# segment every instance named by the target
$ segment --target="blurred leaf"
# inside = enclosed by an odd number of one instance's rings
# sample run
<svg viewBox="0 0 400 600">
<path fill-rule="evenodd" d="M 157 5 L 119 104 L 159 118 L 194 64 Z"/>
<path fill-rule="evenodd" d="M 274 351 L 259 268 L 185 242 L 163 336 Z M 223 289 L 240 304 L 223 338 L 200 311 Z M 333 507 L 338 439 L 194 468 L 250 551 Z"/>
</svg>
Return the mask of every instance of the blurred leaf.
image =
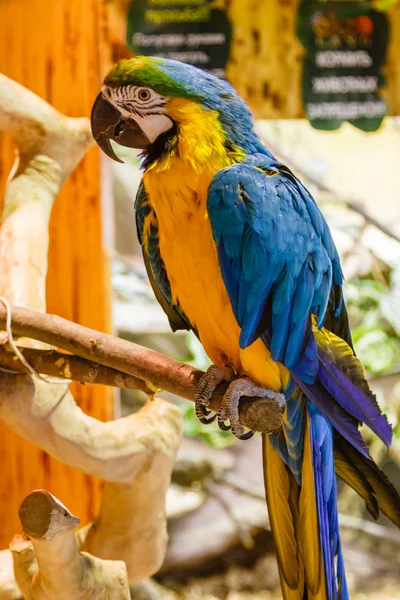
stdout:
<svg viewBox="0 0 400 600">
<path fill-rule="evenodd" d="M 399 328 L 395 318 L 399 319 L 398 311 L 393 311 L 393 302 L 387 302 L 395 290 L 391 280 L 389 289 L 384 283 L 370 278 L 355 280 L 346 284 L 345 295 L 352 331 L 352 336 L 356 352 L 367 371 L 371 374 L 377 375 L 392 372 L 398 369 L 400 362 L 400 339 L 397 333 Z M 400 306 L 400 284 L 399 287 L 399 298 L 396 306 Z"/>
<path fill-rule="evenodd" d="M 196 415 L 194 410 L 194 406 L 190 403 L 184 403 L 178 405 L 184 417 L 184 435 L 191 437 L 196 437 L 217 448 L 222 448 L 230 446 L 235 442 L 235 438 L 230 431 L 224 431 L 220 430 L 216 422 L 206 425 L 201 424 Z"/>
<path fill-rule="evenodd" d="M 355 348 L 358 355 L 366 370 L 376 375 L 377 374 L 387 373 L 391 371 L 400 364 L 400 340 L 394 337 L 391 337 L 383 331 L 376 329 L 374 330 L 366 331 L 363 335 L 359 336 L 355 344 Z"/>
<path fill-rule="evenodd" d="M 192 358 L 187 362 L 196 368 L 200 369 L 205 371 L 210 366 L 211 362 L 206 353 L 201 343 L 194 333 L 188 332 L 186 335 L 186 341 L 188 349 L 192 356 Z"/>
<path fill-rule="evenodd" d="M 398 336 L 400 336 L 400 266 L 397 266 L 393 271 L 391 281 L 391 289 L 381 298 L 381 306 L 382 312 L 385 317 L 392 325 Z"/>
</svg>

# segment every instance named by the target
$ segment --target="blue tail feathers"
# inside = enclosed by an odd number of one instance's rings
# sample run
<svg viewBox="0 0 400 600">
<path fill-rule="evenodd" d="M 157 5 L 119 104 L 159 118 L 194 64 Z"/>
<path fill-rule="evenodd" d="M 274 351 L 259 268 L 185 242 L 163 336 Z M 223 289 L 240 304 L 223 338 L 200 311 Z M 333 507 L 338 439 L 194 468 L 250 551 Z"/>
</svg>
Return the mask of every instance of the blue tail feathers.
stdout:
<svg viewBox="0 0 400 600">
<path fill-rule="evenodd" d="M 328 596 L 329 600 L 349 600 L 341 545 L 338 519 L 337 494 L 333 449 L 333 434 L 332 429 L 326 418 L 308 401 L 308 409 L 315 487 L 320 534 Z"/>
</svg>

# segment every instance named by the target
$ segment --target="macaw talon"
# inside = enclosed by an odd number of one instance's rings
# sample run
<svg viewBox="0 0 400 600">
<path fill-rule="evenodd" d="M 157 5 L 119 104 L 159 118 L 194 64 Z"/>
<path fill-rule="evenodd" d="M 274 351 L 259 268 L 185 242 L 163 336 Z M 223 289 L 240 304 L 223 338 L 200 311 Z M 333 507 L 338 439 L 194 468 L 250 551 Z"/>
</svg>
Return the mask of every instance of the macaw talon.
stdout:
<svg viewBox="0 0 400 600">
<path fill-rule="evenodd" d="M 286 402 L 284 395 L 276 391 L 258 386 L 250 378 L 240 378 L 231 382 L 224 396 L 223 404 L 219 413 L 218 418 L 224 420 L 229 419 L 231 425 L 232 433 L 239 439 L 245 440 L 250 438 L 255 433 L 251 431 L 245 433 L 244 428 L 239 421 L 239 406 L 241 397 L 245 396 L 249 397 L 266 398 L 276 401 L 282 408 Z"/>
<path fill-rule="evenodd" d="M 247 389 L 243 384 L 247 383 L 247 380 L 241 378 L 231 382 L 224 396 L 223 404 L 220 411 L 220 415 L 223 420 L 228 419 L 231 425 L 232 433 L 239 439 L 245 432 L 244 428 L 239 421 L 239 408 L 240 400 L 243 395 L 242 390 Z"/>
<path fill-rule="evenodd" d="M 198 419 L 201 423 L 206 425 L 212 423 L 217 417 L 217 413 L 214 413 L 206 408 L 203 404 L 196 404 L 195 407 L 195 412 Z M 208 415 L 212 415 L 211 417 Z"/>
<path fill-rule="evenodd" d="M 254 436 L 255 432 L 256 431 L 250 430 L 249 431 L 244 433 L 240 436 L 239 435 L 238 439 L 244 441 L 250 439 Z"/>
<path fill-rule="evenodd" d="M 222 417 L 221 414 L 221 410 L 220 410 L 217 416 L 218 416 L 218 427 L 223 431 L 228 431 L 231 429 L 231 425 L 230 424 L 226 424 L 225 422 L 227 419 Z"/>
<path fill-rule="evenodd" d="M 235 375 L 235 373 L 232 367 L 228 365 L 224 367 L 220 367 L 216 365 L 211 365 L 204 374 L 200 378 L 195 393 L 196 406 L 198 403 L 208 407 L 213 394 L 218 385 L 224 381 L 231 382 Z"/>
<path fill-rule="evenodd" d="M 224 396 L 222 404 L 218 413 L 218 418 L 221 423 L 226 423 L 224 422 L 229 421 L 229 410 L 228 406 L 225 401 L 225 396 Z"/>
<path fill-rule="evenodd" d="M 214 422 L 217 416 L 217 414 L 215 413 L 210 417 L 208 418 L 204 416 L 202 417 L 198 417 L 199 421 L 203 424 L 206 425 L 210 424 Z"/>
</svg>

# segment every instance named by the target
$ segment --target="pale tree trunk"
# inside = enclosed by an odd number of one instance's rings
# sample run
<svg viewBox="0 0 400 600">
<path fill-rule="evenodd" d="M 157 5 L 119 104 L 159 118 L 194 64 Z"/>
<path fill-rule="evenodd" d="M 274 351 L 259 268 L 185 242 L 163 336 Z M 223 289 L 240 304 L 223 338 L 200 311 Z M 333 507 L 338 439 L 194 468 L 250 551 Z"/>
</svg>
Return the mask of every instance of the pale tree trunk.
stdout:
<svg viewBox="0 0 400 600">
<path fill-rule="evenodd" d="M 153 574 L 162 564 L 166 546 L 165 494 L 170 480 L 173 462 L 181 439 L 182 419 L 180 413 L 174 406 L 159 399 L 148 403 L 135 415 L 105 423 L 84 414 L 77 406 L 66 384 L 49 383 L 27 375 L 14 375 L 2 373 L 0 377 L 0 416 L 14 431 L 44 449 L 59 460 L 84 472 L 105 479 L 103 496 L 98 517 L 75 537 L 73 532 L 60 531 L 53 540 L 42 540 L 29 534 L 34 547 L 14 543 L 15 569 L 25 597 L 35 599 L 62 597 L 37 581 L 49 581 L 68 591 L 68 599 L 107 597 L 124 598 L 124 584 L 120 595 L 102 596 L 90 595 L 88 590 L 106 588 L 122 577 L 125 566 L 115 561 L 125 561 L 129 582 L 134 583 Z M 92 142 L 87 119 L 68 119 L 24 88 L 2 76 L 0 80 L 0 127 L 13 134 L 20 148 L 20 160 L 7 187 L 0 231 L 0 293 L 10 301 L 41 312 L 45 312 L 45 283 L 47 268 L 48 228 L 52 205 L 61 186 Z M 18 591 L 11 576 L 9 552 L 0 552 L 0 598 L 17 598 Z M 78 551 L 85 547 L 106 561 Z M 84 578 L 81 565 L 87 565 Z M 28 346 L 30 340 L 18 340 Z M 35 516 L 35 505 L 30 509 Z"/>
</svg>

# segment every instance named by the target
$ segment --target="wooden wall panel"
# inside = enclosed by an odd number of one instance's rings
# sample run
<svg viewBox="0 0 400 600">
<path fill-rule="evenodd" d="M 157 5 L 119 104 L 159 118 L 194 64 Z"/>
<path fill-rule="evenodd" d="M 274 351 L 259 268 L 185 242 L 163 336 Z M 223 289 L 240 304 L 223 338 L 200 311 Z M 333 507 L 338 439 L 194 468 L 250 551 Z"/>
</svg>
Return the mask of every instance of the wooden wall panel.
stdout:
<svg viewBox="0 0 400 600">
<path fill-rule="evenodd" d="M 89 116 L 92 103 L 98 92 L 102 75 L 99 63 L 99 46 L 101 39 L 102 0 L 1 0 L 0 5 L 0 71 L 32 90 L 69 116 Z M 107 262 L 102 246 L 99 164 L 99 150 L 93 148 L 66 183 L 56 201 L 51 223 L 51 236 L 47 293 L 48 311 L 102 331 L 109 331 L 109 302 L 110 288 Z M 6 546 L 14 533 L 20 529 L 16 510 L 23 496 L 35 488 L 44 487 L 55 493 L 85 522 L 92 517 L 98 506 L 100 483 L 94 479 L 57 462 L 40 450 L 15 435 L 0 423 L 0 513 L 3 517 L 0 529 L 0 548 Z M 75 385 L 73 390 L 75 397 L 85 412 L 105 421 L 113 416 L 113 401 L 112 390 L 100 387 Z M 11 141 L 3 136 L 0 148 L 0 190 L 3 186 L 13 159 Z"/>
<path fill-rule="evenodd" d="M 233 0 L 229 3 L 223 0 L 219 4 L 226 7 L 233 24 L 233 37 L 230 58 L 227 68 L 228 79 L 243 98 L 247 101 L 258 118 L 296 118 L 303 115 L 301 96 L 301 64 L 303 53 L 303 48 L 294 35 L 298 0 L 269 0 L 262 2 L 252 0 L 246 8 L 241 0 Z"/>
</svg>

